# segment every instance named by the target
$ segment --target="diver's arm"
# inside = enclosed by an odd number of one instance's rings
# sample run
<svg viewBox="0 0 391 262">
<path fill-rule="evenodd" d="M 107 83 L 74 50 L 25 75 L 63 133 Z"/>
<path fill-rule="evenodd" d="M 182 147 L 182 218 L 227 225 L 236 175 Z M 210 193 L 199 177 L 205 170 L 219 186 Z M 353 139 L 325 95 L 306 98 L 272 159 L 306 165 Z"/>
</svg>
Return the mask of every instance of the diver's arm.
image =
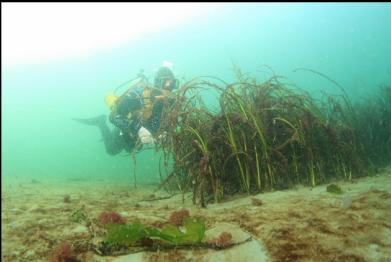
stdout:
<svg viewBox="0 0 391 262">
<path fill-rule="evenodd" d="M 130 122 L 125 120 L 120 117 L 120 115 L 117 115 L 113 117 L 112 122 L 114 124 L 122 130 L 122 132 L 127 133 L 131 132 L 133 134 L 137 134 L 140 139 L 142 144 L 152 144 L 154 143 L 154 139 L 150 131 L 141 125 L 140 121 L 132 121 Z"/>
<path fill-rule="evenodd" d="M 156 101 L 161 101 L 165 99 L 167 97 L 163 95 L 158 95 L 154 97 Z"/>
<path fill-rule="evenodd" d="M 129 122 L 124 119 L 119 115 L 116 115 L 114 116 L 110 119 L 113 124 L 122 130 L 128 130 L 130 127 Z"/>
<path fill-rule="evenodd" d="M 113 112 L 111 113 L 109 118 L 111 123 L 118 127 L 119 128 L 124 132 L 131 132 L 135 134 L 137 133 L 137 132 L 141 127 L 140 121 L 139 121 L 136 119 L 131 120 L 125 118 L 119 114 L 117 113 Z"/>
<path fill-rule="evenodd" d="M 170 92 L 166 90 L 159 90 L 159 94 L 155 95 L 154 98 L 157 101 L 161 101 L 168 98 L 170 94 Z"/>
</svg>

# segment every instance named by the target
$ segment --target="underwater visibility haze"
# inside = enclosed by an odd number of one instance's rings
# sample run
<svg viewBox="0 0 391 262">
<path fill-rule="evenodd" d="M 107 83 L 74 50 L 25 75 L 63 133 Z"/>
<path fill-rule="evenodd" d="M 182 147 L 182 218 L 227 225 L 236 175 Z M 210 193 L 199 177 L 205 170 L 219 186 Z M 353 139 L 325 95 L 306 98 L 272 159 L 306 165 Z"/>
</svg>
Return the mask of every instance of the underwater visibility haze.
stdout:
<svg viewBox="0 0 391 262">
<path fill-rule="evenodd" d="M 170 245 L 210 248 L 240 254 L 245 261 L 306 261 L 310 260 L 325 261 L 335 258 L 341 261 L 387 261 L 391 256 L 390 223 L 385 220 L 391 209 L 391 42 L 391 3 L 241 3 L 199 4 L 204 9 L 195 15 L 140 34 L 134 38 L 80 55 L 15 63 L 2 62 L 2 196 L 8 209 L 2 209 L 2 225 L 12 225 L 2 231 L 2 239 L 16 230 L 27 230 L 17 221 L 25 221 L 30 229 L 35 224 L 22 216 L 41 215 L 48 221 L 59 219 L 70 223 L 68 232 L 55 239 L 54 228 L 40 227 L 39 239 L 47 244 L 29 253 L 29 243 L 14 239 L 2 244 L 4 261 L 44 261 L 49 256 L 52 261 L 61 261 L 60 249 L 71 252 L 81 261 L 105 261 L 90 256 L 116 256 L 130 254 L 124 248 L 140 242 L 144 252 L 155 251 L 156 239 L 164 242 L 162 259 L 181 255 L 170 253 Z M 142 71 L 151 83 L 162 63 L 169 63 L 179 85 L 172 98 L 175 102 L 163 111 L 160 130 L 165 136 L 155 147 L 146 148 L 134 154 L 124 151 L 116 155 L 108 155 L 98 127 L 83 125 L 73 119 L 85 119 L 101 115 L 109 116 L 110 110 L 104 98 L 122 84 L 134 78 Z M 98 235 L 102 232 L 91 227 L 96 222 L 90 217 L 97 217 L 107 232 L 103 242 L 91 249 L 91 243 L 71 242 L 92 232 Z M 347 250 L 333 256 L 333 242 L 326 236 L 316 245 L 305 232 L 332 235 L 346 240 Z M 208 229 L 217 222 L 239 224 L 227 228 L 214 240 L 208 240 Z M 261 227 L 268 222 L 261 212 L 271 217 L 292 220 L 292 228 L 277 224 Z M 69 201 L 71 206 L 48 209 L 42 201 L 56 201 L 49 193 L 59 196 L 59 204 Z M 33 195 L 35 210 L 23 205 L 24 189 Z M 73 192 L 61 186 L 68 183 L 79 189 L 89 183 L 94 195 L 88 196 L 88 189 Z M 304 201 L 302 207 L 312 211 L 303 215 L 294 203 L 283 197 L 284 193 L 293 200 Z M 258 247 L 251 243 L 251 237 L 237 237 L 241 234 L 250 234 L 262 240 Z M 223 209 L 238 208 L 223 219 L 217 215 Z M 64 28 L 57 29 L 71 36 L 68 40 L 73 46 L 79 40 Z M 72 248 L 65 245 L 53 252 L 60 239 L 73 243 Z M 374 231 L 371 239 L 364 231 L 370 223 L 375 224 Z M 186 4 L 168 4 L 179 13 Z M 246 208 L 237 195 L 251 199 Z M 161 218 L 171 213 L 169 227 Z M 296 229 L 300 223 L 308 224 L 311 229 Z M 142 27 L 145 20 L 134 21 L 134 26 Z M 336 221 L 339 227 L 334 228 L 325 221 Z M 146 5 L 155 14 L 154 2 Z M 272 195 L 275 191 L 288 189 L 294 190 Z M 128 86 L 120 86 L 118 93 L 125 92 Z M 284 239 L 290 243 L 303 241 L 303 245 L 287 244 Z M 211 253 L 207 261 L 218 261 Z M 348 232 L 361 231 L 356 238 Z M 114 29 L 126 32 L 126 25 Z M 125 233 L 134 235 L 134 239 L 125 238 Z M 83 228 L 71 229 L 78 222 Z M 112 184 L 121 185 L 117 193 Z M 353 220 L 350 228 L 344 223 Z M 245 232 L 234 233 L 239 227 Z M 115 128 L 106 118 L 110 129 Z M 370 211 L 378 216 L 365 215 Z M 107 19 L 116 13 L 107 13 Z M 91 4 L 91 12 L 97 4 Z M 187 229 L 181 231 L 176 226 Z"/>
<path fill-rule="evenodd" d="M 316 75 L 304 72 L 292 72 L 297 68 L 310 68 L 330 76 L 344 87 L 351 99 L 363 99 L 381 84 L 386 84 L 390 81 L 391 35 L 387 27 L 390 21 L 390 4 L 266 4 L 248 4 L 227 4 L 191 21 L 171 27 L 109 50 L 104 50 L 89 57 L 41 64 L 10 67 L 3 65 L 2 74 L 3 171 L 4 176 L 59 176 L 64 177 L 85 176 L 94 177 L 107 176 L 128 177 L 131 163 L 127 157 L 110 157 L 105 153 L 98 131 L 72 122 L 71 118 L 109 114 L 104 102 L 105 95 L 123 82 L 132 78 L 142 69 L 152 76 L 154 70 L 164 59 L 173 62 L 177 77 L 190 79 L 195 76 L 212 75 L 229 81 L 233 80 L 232 61 L 236 62 L 244 72 L 252 73 L 260 78 L 265 77 L 261 65 L 268 65 L 276 74 L 284 76 L 301 88 L 311 91 L 323 90 L 328 93 L 340 92 L 336 86 Z M 155 169 L 146 169 L 142 176 L 154 177 Z M 146 153 L 145 161 L 149 162 L 153 155 Z M 143 166 L 143 157 L 139 166 Z"/>
</svg>

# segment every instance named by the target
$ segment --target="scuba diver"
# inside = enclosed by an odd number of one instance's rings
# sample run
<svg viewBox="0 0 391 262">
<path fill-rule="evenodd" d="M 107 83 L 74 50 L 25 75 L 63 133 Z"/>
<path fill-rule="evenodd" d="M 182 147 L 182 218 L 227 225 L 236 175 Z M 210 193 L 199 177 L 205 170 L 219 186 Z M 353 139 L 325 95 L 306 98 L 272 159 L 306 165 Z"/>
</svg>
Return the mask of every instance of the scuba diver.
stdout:
<svg viewBox="0 0 391 262">
<path fill-rule="evenodd" d="M 98 127 L 102 135 L 107 154 L 115 155 L 124 150 L 130 153 L 138 146 L 140 141 L 141 145 L 148 144 L 154 144 L 155 141 L 154 136 L 160 128 L 160 121 L 165 101 L 169 101 L 168 96 L 178 85 L 178 81 L 174 76 L 173 72 L 167 66 L 161 66 L 155 75 L 153 87 L 149 84 L 147 79 L 141 72 L 136 79 L 132 81 L 132 86 L 120 96 L 116 96 L 112 93 L 107 96 L 105 100 L 111 110 L 109 121 L 116 127 L 112 130 L 108 127 L 105 115 L 87 119 L 72 119 L 84 124 Z"/>
</svg>

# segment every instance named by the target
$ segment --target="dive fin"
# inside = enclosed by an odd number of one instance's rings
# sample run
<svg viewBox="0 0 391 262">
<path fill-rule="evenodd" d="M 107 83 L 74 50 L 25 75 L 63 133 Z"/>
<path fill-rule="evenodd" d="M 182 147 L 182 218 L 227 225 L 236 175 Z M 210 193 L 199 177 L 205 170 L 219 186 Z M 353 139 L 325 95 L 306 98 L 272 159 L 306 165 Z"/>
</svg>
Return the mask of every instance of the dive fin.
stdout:
<svg viewBox="0 0 391 262">
<path fill-rule="evenodd" d="M 106 120 L 106 116 L 104 115 L 100 115 L 96 117 L 83 119 L 79 118 L 74 118 L 72 119 L 80 123 L 87 125 L 95 126 L 99 126 L 103 124 L 105 124 Z"/>
</svg>

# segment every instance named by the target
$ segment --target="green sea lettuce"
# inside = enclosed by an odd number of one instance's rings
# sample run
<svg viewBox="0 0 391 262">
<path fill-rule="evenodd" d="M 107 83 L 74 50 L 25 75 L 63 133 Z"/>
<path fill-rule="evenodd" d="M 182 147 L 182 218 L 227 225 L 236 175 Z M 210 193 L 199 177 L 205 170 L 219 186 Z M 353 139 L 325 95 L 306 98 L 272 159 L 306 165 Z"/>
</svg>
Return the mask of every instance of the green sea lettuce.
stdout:
<svg viewBox="0 0 391 262">
<path fill-rule="evenodd" d="M 186 217 L 184 223 L 184 232 L 177 227 L 171 224 L 166 225 L 161 232 L 164 240 L 166 240 L 174 244 L 191 244 L 200 243 L 204 237 L 205 229 L 205 224 L 203 220 L 198 218 Z"/>
<path fill-rule="evenodd" d="M 144 238 L 160 239 L 167 242 L 175 245 L 182 244 L 194 244 L 202 242 L 205 232 L 205 224 L 202 219 L 191 217 L 187 217 L 184 222 L 183 231 L 179 228 L 172 224 L 165 225 L 162 230 L 152 227 L 148 227 L 137 221 L 131 224 L 121 225 L 123 224 L 108 224 L 105 242 L 114 247 L 129 246 Z"/>
<path fill-rule="evenodd" d="M 184 237 L 184 241 L 187 241 L 193 243 L 200 243 L 203 239 L 205 232 L 205 222 L 201 219 L 199 218 L 187 217 L 184 222 L 184 226 L 186 230 L 185 236 Z"/>
<path fill-rule="evenodd" d="M 143 224 L 138 221 L 134 222 L 135 223 L 125 225 L 121 224 L 109 224 L 107 228 L 108 232 L 106 237 L 106 241 L 109 245 L 116 246 L 128 246 L 133 244 L 139 240 L 143 238 L 147 237 L 148 232 Z"/>
</svg>

